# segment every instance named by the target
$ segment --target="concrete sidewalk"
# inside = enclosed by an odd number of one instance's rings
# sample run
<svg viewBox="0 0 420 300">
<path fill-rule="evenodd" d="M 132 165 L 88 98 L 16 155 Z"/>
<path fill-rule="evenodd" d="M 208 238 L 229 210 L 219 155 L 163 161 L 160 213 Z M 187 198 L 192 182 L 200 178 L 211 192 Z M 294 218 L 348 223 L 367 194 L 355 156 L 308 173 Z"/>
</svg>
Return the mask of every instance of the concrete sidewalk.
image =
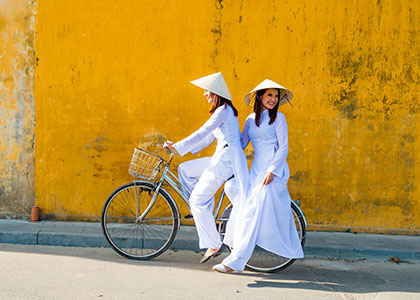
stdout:
<svg viewBox="0 0 420 300">
<path fill-rule="evenodd" d="M 348 259 L 369 258 L 388 259 L 392 257 L 398 257 L 402 260 L 420 260 L 420 236 L 383 235 L 379 234 L 360 234 L 337 232 L 313 232 L 308 232 L 304 251 L 306 257 L 332 257 Z M 86 247 L 110 247 L 103 234 L 101 224 L 93 222 L 61 222 L 51 221 L 31 222 L 15 220 L 0 219 L 0 243 L 6 243 L 40 245 Z M 194 226 L 181 226 L 172 245 L 175 249 L 199 251 L 197 234 Z"/>
</svg>

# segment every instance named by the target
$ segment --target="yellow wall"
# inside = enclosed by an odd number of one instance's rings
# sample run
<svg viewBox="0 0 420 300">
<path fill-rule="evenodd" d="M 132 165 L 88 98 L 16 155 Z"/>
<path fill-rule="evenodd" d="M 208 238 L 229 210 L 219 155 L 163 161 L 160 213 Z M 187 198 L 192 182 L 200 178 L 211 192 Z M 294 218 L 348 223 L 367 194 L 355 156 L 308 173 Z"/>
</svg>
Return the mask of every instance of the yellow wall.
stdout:
<svg viewBox="0 0 420 300">
<path fill-rule="evenodd" d="M 190 80 L 222 70 L 239 110 L 241 126 L 250 110 L 242 101 L 244 95 L 263 79 L 271 78 L 294 91 L 293 106 L 281 107 L 288 121 L 290 141 L 289 163 L 292 176 L 288 186 L 293 198 L 300 198 L 311 229 L 340 230 L 348 228 L 359 231 L 387 232 L 391 231 L 420 232 L 420 181 L 420 159 L 419 120 L 420 2 L 404 0 L 370 1 L 360 0 L 338 1 L 170 1 L 46 1 L 40 0 L 36 20 L 36 55 L 35 80 L 36 118 L 36 202 L 45 214 L 60 218 L 93 219 L 100 214 L 105 199 L 118 186 L 130 180 L 127 170 L 133 149 L 140 139 L 143 145 L 166 139 L 179 140 L 197 128 L 206 120 L 208 108 L 201 90 L 189 84 Z M 179 158 L 176 163 L 193 157 Z"/>
<path fill-rule="evenodd" d="M 0 216 L 5 215 L 15 217 L 27 216 L 34 201 L 34 110 L 33 87 L 34 51 L 33 41 L 34 37 L 34 5 L 31 1 L 19 0 L 0 1 Z"/>
</svg>

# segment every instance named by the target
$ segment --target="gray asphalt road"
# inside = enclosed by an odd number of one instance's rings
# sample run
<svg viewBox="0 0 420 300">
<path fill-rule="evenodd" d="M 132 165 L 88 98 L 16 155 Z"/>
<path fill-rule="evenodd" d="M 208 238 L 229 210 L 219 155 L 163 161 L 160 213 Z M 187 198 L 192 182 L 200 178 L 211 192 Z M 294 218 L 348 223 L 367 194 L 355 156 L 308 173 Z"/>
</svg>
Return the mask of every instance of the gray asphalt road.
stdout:
<svg viewBox="0 0 420 300">
<path fill-rule="evenodd" d="M 211 266 L 222 259 L 215 259 L 205 264 L 198 264 L 202 254 L 191 251 L 169 251 L 155 260 L 142 262 L 129 260 L 119 256 L 112 249 L 98 248 L 80 248 L 0 244 L 0 299 L 226 299 L 405 299 L 420 299 L 420 286 L 419 282 L 420 262 L 403 262 L 398 264 L 382 260 L 342 261 L 333 259 L 306 259 L 299 261 L 283 272 L 272 274 L 245 272 L 241 274 L 221 274 L 211 270 Z"/>
</svg>

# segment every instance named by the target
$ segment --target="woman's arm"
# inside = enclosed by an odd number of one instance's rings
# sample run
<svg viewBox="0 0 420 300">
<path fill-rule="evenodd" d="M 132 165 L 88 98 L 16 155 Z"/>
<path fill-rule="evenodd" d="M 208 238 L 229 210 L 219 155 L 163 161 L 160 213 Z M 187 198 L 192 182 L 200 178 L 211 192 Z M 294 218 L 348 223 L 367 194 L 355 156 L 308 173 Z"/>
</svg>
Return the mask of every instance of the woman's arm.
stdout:
<svg viewBox="0 0 420 300">
<path fill-rule="evenodd" d="M 248 117 L 244 126 L 241 136 L 241 143 L 242 149 L 245 149 L 249 143 L 250 141 L 248 130 L 249 130 L 249 124 L 251 119 Z"/>
<path fill-rule="evenodd" d="M 288 152 L 288 130 L 286 120 L 282 113 L 278 113 L 276 122 L 275 123 L 275 129 L 277 137 L 278 145 L 275 156 L 270 166 L 267 171 L 272 173 L 277 176 L 282 177 L 283 166 L 286 161 Z"/>
<path fill-rule="evenodd" d="M 210 133 L 206 138 L 202 140 L 199 144 L 192 149 L 190 151 L 194 154 L 198 153 L 200 151 L 208 146 L 215 140 L 215 135 L 214 137 L 213 133 Z"/>
<path fill-rule="evenodd" d="M 228 116 L 229 112 L 228 107 L 220 106 L 213 114 L 210 119 L 206 121 L 202 127 L 187 137 L 173 145 L 174 147 L 181 156 L 185 155 L 188 152 L 199 146 L 203 139 L 207 140 L 208 136 L 226 120 Z"/>
</svg>

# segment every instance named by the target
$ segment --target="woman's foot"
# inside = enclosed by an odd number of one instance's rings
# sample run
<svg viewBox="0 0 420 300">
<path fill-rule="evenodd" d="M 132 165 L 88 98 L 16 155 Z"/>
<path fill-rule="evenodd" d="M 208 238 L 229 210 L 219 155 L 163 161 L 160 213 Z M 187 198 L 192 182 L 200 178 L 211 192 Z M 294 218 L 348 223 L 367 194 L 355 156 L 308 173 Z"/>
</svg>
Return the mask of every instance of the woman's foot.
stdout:
<svg viewBox="0 0 420 300">
<path fill-rule="evenodd" d="M 205 254 L 201 260 L 200 263 L 204 263 L 208 261 L 211 257 L 216 257 L 220 255 L 223 251 L 225 247 L 225 246 L 223 243 L 222 246 L 218 249 L 216 249 L 208 248 Z"/>
<path fill-rule="evenodd" d="M 229 267 L 222 264 L 218 264 L 213 266 L 213 270 L 214 270 L 221 273 L 228 273 L 233 272 L 233 269 L 229 268 Z"/>
</svg>

